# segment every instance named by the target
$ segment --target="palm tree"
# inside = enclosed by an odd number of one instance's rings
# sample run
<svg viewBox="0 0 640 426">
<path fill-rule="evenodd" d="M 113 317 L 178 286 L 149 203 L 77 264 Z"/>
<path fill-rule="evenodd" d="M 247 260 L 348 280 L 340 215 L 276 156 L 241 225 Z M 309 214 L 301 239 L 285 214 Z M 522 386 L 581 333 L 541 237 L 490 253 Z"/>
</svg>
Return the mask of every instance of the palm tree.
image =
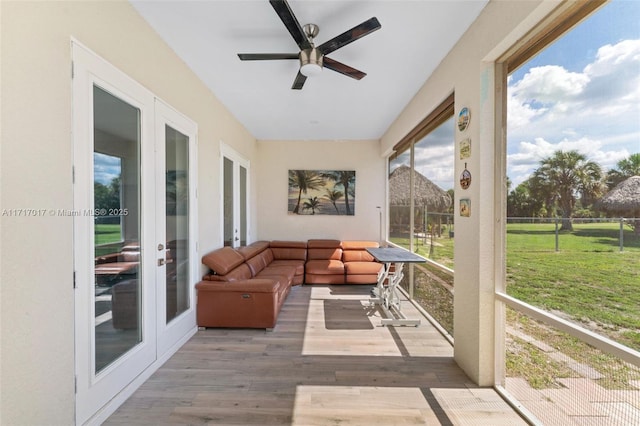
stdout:
<svg viewBox="0 0 640 426">
<path fill-rule="evenodd" d="M 623 181 L 633 176 L 640 176 L 640 153 L 631 154 L 627 159 L 620 160 L 614 169 L 610 170 L 607 175 L 607 186 L 610 190 Z"/>
<path fill-rule="evenodd" d="M 354 195 L 354 189 L 349 186 L 355 183 L 355 171 L 330 171 L 322 174 L 323 177 L 333 180 L 337 185 L 341 185 L 344 190 L 345 205 L 346 215 L 353 215 L 349 202 L 349 195 Z"/>
<path fill-rule="evenodd" d="M 339 210 L 336 203 L 339 199 L 343 197 L 344 194 L 340 191 L 333 189 L 326 188 L 326 194 L 324 198 L 330 201 L 333 205 L 337 213 L 338 214 L 339 214 Z"/>
<path fill-rule="evenodd" d="M 303 210 L 311 209 L 312 211 L 312 215 L 315 215 L 315 211 L 320 208 L 320 201 L 317 199 L 319 198 L 315 196 L 310 198 L 309 198 L 304 202 L 303 206 Z"/>
<path fill-rule="evenodd" d="M 299 214 L 299 210 L 302 194 L 306 194 L 310 190 L 317 189 L 325 184 L 325 180 L 316 171 L 304 170 L 289 170 L 289 188 L 298 188 L 298 196 L 296 205 L 293 211 L 294 214 Z"/>
<path fill-rule="evenodd" d="M 551 200 L 557 203 L 562 213 L 562 230 L 572 230 L 571 216 L 576 202 L 576 195 L 580 194 L 583 199 L 594 199 L 602 190 L 602 172 L 600 167 L 597 163 L 587 160 L 586 156 L 574 150 L 566 152 L 559 150 L 549 157 L 542 160 L 539 168 L 533 173 L 532 183 L 545 193 L 549 195 Z"/>
</svg>

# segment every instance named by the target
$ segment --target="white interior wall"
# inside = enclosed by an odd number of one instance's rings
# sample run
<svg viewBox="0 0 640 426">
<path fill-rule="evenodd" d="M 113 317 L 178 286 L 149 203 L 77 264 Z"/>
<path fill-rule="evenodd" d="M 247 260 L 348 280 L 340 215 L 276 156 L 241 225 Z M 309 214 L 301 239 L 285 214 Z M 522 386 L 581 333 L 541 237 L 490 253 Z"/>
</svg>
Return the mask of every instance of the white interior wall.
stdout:
<svg viewBox="0 0 640 426">
<path fill-rule="evenodd" d="M 325 238 L 345 240 L 379 240 L 380 230 L 380 210 L 384 210 L 385 200 L 384 188 L 386 184 L 385 161 L 381 156 L 378 141 L 258 141 L 258 161 L 256 165 L 258 202 L 258 238 L 266 240 L 306 240 L 314 238 Z M 354 216 L 321 215 L 295 215 L 287 213 L 288 181 L 288 170 L 356 170 L 356 200 Z"/>
</svg>

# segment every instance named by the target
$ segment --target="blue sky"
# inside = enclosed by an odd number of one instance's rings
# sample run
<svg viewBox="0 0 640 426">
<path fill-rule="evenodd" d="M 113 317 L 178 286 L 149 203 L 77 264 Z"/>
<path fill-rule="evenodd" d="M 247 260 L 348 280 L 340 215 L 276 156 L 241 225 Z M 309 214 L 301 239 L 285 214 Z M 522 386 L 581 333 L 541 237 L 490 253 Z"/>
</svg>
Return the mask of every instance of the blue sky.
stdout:
<svg viewBox="0 0 640 426">
<path fill-rule="evenodd" d="M 94 152 L 94 181 L 108 186 L 114 178 L 120 176 L 121 170 L 121 159 L 118 157 L 111 156 Z"/>
<path fill-rule="evenodd" d="M 509 75 L 508 83 L 507 176 L 512 180 L 512 189 L 529 177 L 543 159 L 550 156 L 557 150 L 577 150 L 602 166 L 605 171 L 616 166 L 617 162 L 640 150 L 640 0 L 615 0 L 597 11 Z M 457 179 L 453 174 L 454 160 L 454 123 L 447 123 L 431 133 L 420 143 L 423 149 L 416 149 L 415 165 L 417 170 L 443 189 L 455 188 Z"/>
<path fill-rule="evenodd" d="M 616 166 L 617 162 L 640 150 L 640 2 L 636 0 L 613 0 L 510 75 L 508 85 L 507 174 L 513 183 L 512 188 L 527 179 L 542 159 L 548 157 L 558 150 L 577 150 L 602 166 L 605 171 Z"/>
</svg>

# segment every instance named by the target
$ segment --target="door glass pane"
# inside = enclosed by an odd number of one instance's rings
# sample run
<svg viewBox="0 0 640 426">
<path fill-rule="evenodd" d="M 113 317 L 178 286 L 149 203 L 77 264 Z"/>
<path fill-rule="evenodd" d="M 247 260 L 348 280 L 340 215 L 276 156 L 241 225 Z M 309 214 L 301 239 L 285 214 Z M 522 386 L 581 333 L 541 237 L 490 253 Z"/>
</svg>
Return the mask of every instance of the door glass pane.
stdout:
<svg viewBox="0 0 640 426">
<path fill-rule="evenodd" d="M 88 212 L 94 216 L 95 297 L 94 301 L 95 311 L 95 372 L 100 371 L 142 341 L 140 295 L 140 124 L 140 110 L 99 88 L 94 86 L 94 189 L 93 212 Z"/>
<path fill-rule="evenodd" d="M 166 176 L 166 263 L 166 319 L 167 323 L 189 308 L 189 218 L 189 137 L 168 126 L 165 126 Z"/>
<path fill-rule="evenodd" d="M 224 213 L 224 246 L 233 246 L 234 238 L 234 224 L 233 187 L 234 186 L 233 179 L 233 161 L 225 157 L 223 165 L 224 181 L 224 192 L 223 196 L 224 207 L 223 205 Z"/>
<path fill-rule="evenodd" d="M 247 243 L 247 171 L 245 167 L 240 166 L 240 186 L 239 191 L 240 213 L 240 245 L 244 247 Z"/>
</svg>

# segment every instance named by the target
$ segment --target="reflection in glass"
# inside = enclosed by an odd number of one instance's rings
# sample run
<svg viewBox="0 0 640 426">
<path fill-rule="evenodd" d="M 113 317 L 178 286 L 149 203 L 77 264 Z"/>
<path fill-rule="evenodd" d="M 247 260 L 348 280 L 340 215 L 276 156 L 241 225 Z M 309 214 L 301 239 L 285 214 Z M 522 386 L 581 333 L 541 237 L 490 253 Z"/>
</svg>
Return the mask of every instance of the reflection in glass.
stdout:
<svg viewBox="0 0 640 426">
<path fill-rule="evenodd" d="M 410 196 L 409 177 L 407 173 L 403 180 L 397 179 L 398 174 L 404 169 L 408 169 L 410 165 L 410 150 L 406 150 L 396 157 L 389 160 L 389 237 L 391 241 L 404 247 L 409 248 L 410 236 Z"/>
<path fill-rule="evenodd" d="M 453 268 L 453 192 L 455 180 L 454 175 L 455 145 L 455 120 L 452 116 L 422 138 L 414 146 L 414 237 L 414 249 L 418 249 L 423 255 L 449 268 Z"/>
<path fill-rule="evenodd" d="M 166 176 L 166 269 L 166 322 L 169 323 L 173 319 L 189 308 L 189 205 L 189 137 L 168 126 L 165 126 Z"/>
<path fill-rule="evenodd" d="M 94 186 L 93 211 L 94 215 L 95 301 L 95 368 L 96 374 L 142 341 L 140 297 L 140 218 L 139 214 L 140 196 L 140 114 L 139 110 L 98 87 L 94 87 Z"/>
<path fill-rule="evenodd" d="M 411 147 L 389 159 L 389 238 L 394 243 L 416 252 L 449 268 L 453 268 L 453 238 L 454 234 L 453 195 L 455 185 L 454 172 L 454 155 L 455 151 L 454 138 L 454 117 L 451 116 L 414 143 Z"/>
</svg>

